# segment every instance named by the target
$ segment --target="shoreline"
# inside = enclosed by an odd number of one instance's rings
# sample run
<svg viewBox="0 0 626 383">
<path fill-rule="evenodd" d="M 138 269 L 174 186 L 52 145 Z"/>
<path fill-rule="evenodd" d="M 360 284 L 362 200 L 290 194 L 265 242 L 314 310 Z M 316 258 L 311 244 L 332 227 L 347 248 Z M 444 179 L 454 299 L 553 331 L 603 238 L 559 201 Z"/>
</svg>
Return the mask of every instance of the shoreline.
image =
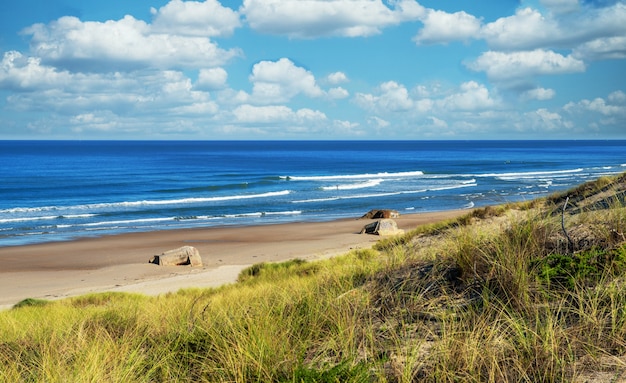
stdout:
<svg viewBox="0 0 626 383">
<path fill-rule="evenodd" d="M 0 309 L 6 309 L 26 298 L 54 300 L 91 293 L 114 291 L 159 295 L 185 288 L 209 288 L 235 282 L 241 270 L 254 264 L 264 262 L 279 262 L 297 258 L 308 260 L 322 259 L 346 253 L 355 249 L 371 248 L 381 237 L 358 233 L 371 219 L 342 219 L 333 221 L 284 223 L 252 226 L 191 228 L 156 231 L 84 238 L 68 241 L 0 247 Z M 177 266 L 170 267 L 148 264 L 151 256 L 186 245 L 195 247 L 200 251 L 203 267 Z M 467 214 L 469 209 L 407 214 L 394 219 L 400 229 L 408 231 L 418 226 Z"/>
</svg>

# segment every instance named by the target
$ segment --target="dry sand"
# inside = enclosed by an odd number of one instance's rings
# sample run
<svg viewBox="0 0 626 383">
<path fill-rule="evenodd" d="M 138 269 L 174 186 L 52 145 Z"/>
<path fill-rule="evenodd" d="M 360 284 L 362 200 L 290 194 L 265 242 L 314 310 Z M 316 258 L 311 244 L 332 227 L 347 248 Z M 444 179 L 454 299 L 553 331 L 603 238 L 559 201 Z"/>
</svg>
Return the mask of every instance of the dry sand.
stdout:
<svg viewBox="0 0 626 383">
<path fill-rule="evenodd" d="M 96 292 L 119 291 L 157 295 L 193 287 L 214 287 L 235 282 L 241 270 L 256 263 L 282 261 L 297 258 L 308 260 L 320 259 L 346 253 L 353 249 L 369 248 L 381 237 L 358 233 L 369 220 L 346 219 L 331 222 L 299 223 L 238 227 L 226 227 L 174 230 L 126 234 L 61 242 L 0 248 L 0 309 L 5 309 L 26 298 L 56 299 Z M 176 266 L 168 267 L 149 264 L 148 260 L 154 255 L 186 245 L 193 246 L 199 250 L 204 263 L 203 267 Z M 400 229 L 409 230 L 421 225 L 466 214 L 468 210 L 452 211 L 405 215 L 395 219 Z"/>
</svg>

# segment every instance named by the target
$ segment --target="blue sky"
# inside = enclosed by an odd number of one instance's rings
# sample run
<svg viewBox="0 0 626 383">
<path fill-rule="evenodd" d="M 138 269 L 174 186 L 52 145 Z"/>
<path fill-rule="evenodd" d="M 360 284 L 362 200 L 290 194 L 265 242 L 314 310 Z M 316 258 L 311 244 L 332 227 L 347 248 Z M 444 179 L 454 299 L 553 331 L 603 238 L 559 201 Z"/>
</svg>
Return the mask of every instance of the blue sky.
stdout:
<svg viewBox="0 0 626 383">
<path fill-rule="evenodd" d="M 2 2 L 0 13 L 0 139 L 486 139 L 626 139 L 626 1 L 552 0 L 519 1 L 505 0 L 268 0 L 146 1 L 22 0 Z"/>
</svg>

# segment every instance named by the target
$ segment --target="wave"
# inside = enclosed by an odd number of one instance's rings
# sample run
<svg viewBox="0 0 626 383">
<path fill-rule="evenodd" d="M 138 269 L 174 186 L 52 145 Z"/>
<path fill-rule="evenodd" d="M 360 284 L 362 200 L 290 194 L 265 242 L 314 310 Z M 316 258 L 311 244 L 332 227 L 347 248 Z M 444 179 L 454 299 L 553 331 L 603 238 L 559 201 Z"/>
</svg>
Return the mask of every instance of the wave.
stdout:
<svg viewBox="0 0 626 383">
<path fill-rule="evenodd" d="M 270 212 L 262 212 L 246 213 L 238 214 L 224 215 L 223 217 L 218 217 L 220 218 L 235 218 L 258 217 L 270 216 L 287 215 L 299 215 L 303 212 L 299 210 L 296 210 L 292 211 Z"/>
<path fill-rule="evenodd" d="M 160 200 L 150 200 L 132 201 L 105 203 L 99 203 L 69 206 L 54 206 L 32 207 L 22 207 L 0 210 L 0 214 L 8 213 L 8 214 L 68 210 L 94 210 L 116 208 L 122 208 L 148 206 L 174 205 L 181 204 L 188 204 L 208 202 L 219 202 L 224 201 L 273 197 L 291 194 L 290 190 L 281 191 L 253 194 L 246 194 L 212 197 L 199 197 L 178 199 Z"/>
<path fill-rule="evenodd" d="M 395 172 L 391 173 L 387 172 L 382 172 L 373 174 L 367 173 L 362 174 L 340 175 L 311 176 L 281 176 L 281 180 L 282 179 L 297 181 L 319 181 L 332 180 L 353 179 L 376 178 L 403 177 L 413 177 L 422 176 L 425 174 L 421 171 L 410 171 L 408 172 Z"/>
<path fill-rule="evenodd" d="M 408 194 L 415 194 L 422 193 L 430 191 L 436 191 L 449 190 L 467 187 L 473 187 L 478 185 L 475 182 L 470 184 L 459 184 L 455 185 L 421 189 L 415 190 L 407 190 L 403 191 L 389 192 L 365 194 L 360 194 L 344 196 L 336 196 L 321 198 L 317 198 L 301 200 L 295 200 L 291 203 L 306 203 L 325 202 L 339 200 L 373 198 L 390 196 Z"/>
<path fill-rule="evenodd" d="M 457 189 L 467 187 L 474 187 L 478 185 L 474 182 L 469 182 L 471 183 L 462 183 L 455 185 L 436 187 L 426 189 L 426 191 L 440 191 Z"/>
<path fill-rule="evenodd" d="M 583 172 L 585 170 L 582 168 L 575 168 L 577 169 L 563 170 L 545 171 L 523 172 L 496 173 L 474 174 L 467 176 L 478 177 L 490 177 L 503 178 L 507 177 L 512 178 L 532 178 L 540 176 L 549 176 L 566 175 Z"/>
<path fill-rule="evenodd" d="M 115 228 L 119 228 L 131 225 L 136 225 L 149 224 L 180 221 L 198 221 L 215 220 L 227 218 L 241 218 L 254 217 L 275 216 L 298 215 L 302 213 L 300 210 L 293 210 L 289 211 L 265 212 L 256 212 L 235 214 L 215 216 L 209 216 L 205 215 L 199 216 L 185 216 L 163 217 L 154 217 L 135 219 L 101 221 L 75 224 L 67 224 L 50 226 L 50 228 L 62 228 L 81 227 L 92 228 L 96 227 Z"/>
<path fill-rule="evenodd" d="M 0 219 L 0 223 L 15 223 L 20 222 L 41 221 L 63 219 L 71 219 L 88 218 L 96 216 L 96 214 L 70 214 L 68 215 L 62 215 L 44 216 L 26 217 L 12 218 L 4 219 Z"/>
<path fill-rule="evenodd" d="M 374 179 L 365 182 L 359 183 L 348 184 L 344 184 L 332 186 L 325 186 L 321 187 L 321 190 L 329 191 L 330 190 L 349 190 L 373 187 L 380 185 L 385 179 Z"/>
</svg>

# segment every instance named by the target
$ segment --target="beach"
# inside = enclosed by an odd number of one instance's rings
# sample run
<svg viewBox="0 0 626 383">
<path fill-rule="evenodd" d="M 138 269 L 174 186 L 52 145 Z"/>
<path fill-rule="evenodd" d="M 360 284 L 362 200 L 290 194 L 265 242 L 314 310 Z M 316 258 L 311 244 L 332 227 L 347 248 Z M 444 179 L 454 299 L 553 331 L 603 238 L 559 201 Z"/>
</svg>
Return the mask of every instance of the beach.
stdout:
<svg viewBox="0 0 626 383">
<path fill-rule="evenodd" d="M 362 228 L 373 220 L 361 219 L 344 219 L 327 222 L 304 222 L 251 226 L 184 229 L 131 233 L 40 244 L 0 248 L 0 308 L 7 309 L 25 298 L 58 299 L 91 293 L 114 291 L 156 295 L 174 292 L 184 288 L 201 288 L 214 287 L 235 282 L 241 270 L 254 264 L 264 262 L 278 262 L 297 258 L 310 261 L 347 253 L 351 250 L 370 248 L 382 237 L 368 234 L 359 234 Z M 148 263 L 153 256 L 183 246 L 193 246 L 199 250 L 203 263 L 203 267 L 177 266 L 160 266 Z M 456 217 L 467 213 L 467 209 L 403 215 L 395 219 L 399 228 L 408 231 L 420 225 Z"/>
</svg>

